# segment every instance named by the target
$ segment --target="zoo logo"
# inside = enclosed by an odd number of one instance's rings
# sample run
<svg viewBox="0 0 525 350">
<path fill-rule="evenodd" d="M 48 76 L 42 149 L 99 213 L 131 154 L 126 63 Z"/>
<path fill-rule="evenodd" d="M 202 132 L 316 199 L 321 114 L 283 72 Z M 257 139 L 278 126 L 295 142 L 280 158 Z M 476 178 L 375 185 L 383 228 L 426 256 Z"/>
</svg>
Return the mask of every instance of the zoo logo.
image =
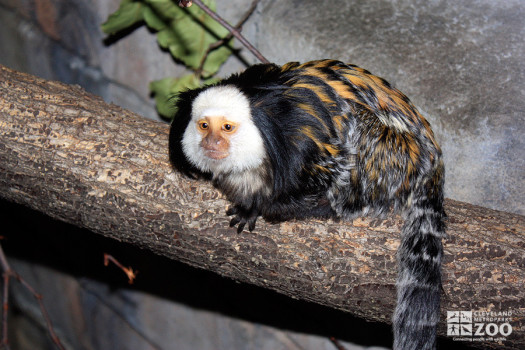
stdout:
<svg viewBox="0 0 525 350">
<path fill-rule="evenodd" d="M 504 341 L 512 332 L 512 327 L 509 323 L 512 315 L 512 311 L 500 312 L 476 311 L 447 311 L 447 335 L 454 337 L 454 340 L 465 341 Z"/>
</svg>

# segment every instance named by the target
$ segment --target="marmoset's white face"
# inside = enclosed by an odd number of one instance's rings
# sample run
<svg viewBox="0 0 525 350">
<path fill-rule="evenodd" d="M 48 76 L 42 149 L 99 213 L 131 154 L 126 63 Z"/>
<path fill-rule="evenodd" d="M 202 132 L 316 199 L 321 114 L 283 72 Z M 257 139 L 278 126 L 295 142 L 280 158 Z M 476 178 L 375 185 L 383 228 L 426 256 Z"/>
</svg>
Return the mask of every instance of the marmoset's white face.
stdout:
<svg viewBox="0 0 525 350">
<path fill-rule="evenodd" d="M 214 173 L 229 172 L 240 172 L 255 168 L 261 165 L 266 155 L 263 141 L 259 130 L 253 122 L 248 98 L 238 89 L 233 86 L 228 85 L 211 87 L 201 92 L 193 101 L 191 120 L 184 133 L 182 141 L 183 152 L 191 163 L 201 170 Z"/>
</svg>

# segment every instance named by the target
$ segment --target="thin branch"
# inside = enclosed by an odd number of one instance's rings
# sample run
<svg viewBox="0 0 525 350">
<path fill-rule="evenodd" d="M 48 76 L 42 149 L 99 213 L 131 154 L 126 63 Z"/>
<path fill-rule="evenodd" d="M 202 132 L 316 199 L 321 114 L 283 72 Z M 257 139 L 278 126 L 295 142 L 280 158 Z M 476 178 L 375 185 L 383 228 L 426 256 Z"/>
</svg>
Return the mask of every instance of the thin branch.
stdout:
<svg viewBox="0 0 525 350">
<path fill-rule="evenodd" d="M 240 31 L 245 23 L 250 17 L 257 7 L 260 0 L 253 0 L 248 10 L 237 24 L 236 27 L 237 30 Z M 231 32 L 227 37 L 228 39 L 229 40 L 233 35 Z"/>
<path fill-rule="evenodd" d="M 200 76 L 203 70 L 204 65 L 210 53 L 217 48 L 223 45 L 227 42 L 233 37 L 233 33 L 231 31 L 227 36 L 219 40 L 214 43 L 210 44 L 200 63 L 199 67 L 196 71 L 196 75 Z M 255 10 L 260 0 L 254 0 L 248 10 L 234 28 L 240 33 L 244 24 L 249 18 Z"/>
<path fill-rule="evenodd" d="M 58 349 L 65 350 L 53 328 L 51 320 L 42 300 L 42 295 L 36 292 L 34 288 L 28 283 L 17 273 L 10 267 L 4 252 L 0 244 L 0 264 L 3 270 L 4 278 L 3 298 L 2 331 L 2 337 L 1 344 L 8 350 L 8 328 L 7 324 L 8 308 L 8 301 L 9 279 L 11 277 L 15 277 L 33 296 L 38 302 L 42 314 L 47 326 L 51 338 Z"/>
<path fill-rule="evenodd" d="M 255 56 L 263 63 L 270 63 L 247 39 L 243 37 L 241 33 L 235 28 L 233 27 L 221 17 L 209 8 L 200 0 L 193 0 L 192 2 L 198 6 L 206 13 L 227 29 L 234 36 Z M 191 2 L 189 5 L 183 5 L 187 7 L 191 6 Z"/>
<path fill-rule="evenodd" d="M 43 299 L 42 295 L 36 292 L 32 286 L 23 279 L 20 275 L 13 271 L 12 272 L 13 276 L 30 292 L 37 301 L 41 310 L 41 312 L 45 320 L 48 330 L 53 341 L 60 350 L 66 350 L 61 343 L 59 338 L 55 332 L 50 318 L 48 313 L 43 303 Z"/>
<path fill-rule="evenodd" d="M 107 266 L 109 265 L 109 261 L 110 261 L 118 267 L 127 275 L 129 284 L 133 284 L 135 278 L 138 273 L 138 271 L 132 271 L 134 270 L 130 267 L 126 267 L 124 266 L 117 260 L 112 256 L 106 253 L 104 253 L 104 265 Z"/>
</svg>

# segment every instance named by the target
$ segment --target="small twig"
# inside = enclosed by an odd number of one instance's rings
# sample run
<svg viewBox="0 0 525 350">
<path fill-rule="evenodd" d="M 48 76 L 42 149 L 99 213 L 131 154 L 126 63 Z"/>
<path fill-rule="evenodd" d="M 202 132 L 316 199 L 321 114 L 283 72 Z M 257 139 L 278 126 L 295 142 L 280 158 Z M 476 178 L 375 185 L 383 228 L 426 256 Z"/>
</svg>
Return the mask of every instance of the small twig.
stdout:
<svg viewBox="0 0 525 350">
<path fill-rule="evenodd" d="M 204 4 L 201 0 L 194 0 L 192 1 L 180 1 L 179 5 L 183 7 L 187 7 L 191 6 L 191 3 L 195 3 L 198 6 L 205 12 L 228 30 L 234 36 L 253 54 L 263 63 L 270 63 L 249 41 L 242 36 L 239 31 L 232 26 Z M 181 3 L 185 3 L 182 6 Z"/>
<path fill-rule="evenodd" d="M 199 78 L 203 70 L 204 65 L 210 53 L 217 48 L 223 45 L 227 42 L 233 37 L 233 33 L 231 31 L 227 36 L 209 45 L 209 46 L 200 63 L 199 68 L 194 72 Z M 234 28 L 240 33 L 244 24 L 249 18 L 256 8 L 260 0 L 254 0 L 248 10 Z"/>
<path fill-rule="evenodd" d="M 36 292 L 33 287 L 26 282 L 20 275 L 13 271 L 12 273 L 15 278 L 32 294 L 39 304 L 42 314 L 44 318 L 49 331 L 51 337 L 53 341 L 59 349 L 66 349 L 62 345 L 59 338 L 55 332 L 52 326 L 51 320 L 47 311 L 43 303 L 43 299 L 42 295 Z"/>
<path fill-rule="evenodd" d="M 138 271 L 132 271 L 134 270 L 130 267 L 126 267 L 124 266 L 117 260 L 112 256 L 106 253 L 104 253 L 104 265 L 107 266 L 109 265 L 109 260 L 113 263 L 118 267 L 127 275 L 129 284 L 133 284 L 135 278 L 138 273 Z"/>
<path fill-rule="evenodd" d="M 15 277 L 33 296 L 38 301 L 40 309 L 45 321 L 50 335 L 57 348 L 61 350 L 65 350 L 53 328 L 51 320 L 47 311 L 43 303 L 42 296 L 34 290 L 35 289 L 10 267 L 1 245 L 0 246 L 0 264 L 3 270 L 4 283 L 3 294 L 2 329 L 2 338 L 1 343 L 4 348 L 8 350 L 8 329 L 7 325 L 8 309 L 8 301 L 9 281 L 10 277 Z"/>
</svg>

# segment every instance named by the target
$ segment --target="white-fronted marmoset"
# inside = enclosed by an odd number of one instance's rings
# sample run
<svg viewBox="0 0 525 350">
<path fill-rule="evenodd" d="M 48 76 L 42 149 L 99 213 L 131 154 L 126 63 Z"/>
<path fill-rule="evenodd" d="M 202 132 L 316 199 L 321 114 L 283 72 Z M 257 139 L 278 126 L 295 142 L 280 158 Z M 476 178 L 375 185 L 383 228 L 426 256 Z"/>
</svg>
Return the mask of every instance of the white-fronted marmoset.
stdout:
<svg viewBox="0 0 525 350">
<path fill-rule="evenodd" d="M 445 232 L 443 201 L 444 167 L 440 150 L 429 124 L 416 109 L 407 97 L 384 80 L 359 67 L 332 60 L 320 60 L 301 64 L 294 62 L 283 65 L 261 64 L 253 66 L 214 85 L 183 92 L 179 96 L 176 113 L 170 129 L 170 158 L 175 167 L 187 174 L 209 179 L 234 205 L 226 212 L 233 217 L 231 225 L 237 225 L 240 233 L 246 225 L 252 231 L 259 216 L 271 222 L 310 217 L 338 217 L 350 219 L 366 215 L 382 215 L 393 210 L 402 214 L 405 220 L 398 252 L 397 306 L 394 315 L 394 350 L 435 350 L 437 324 L 440 312 L 442 242 Z"/>
</svg>

